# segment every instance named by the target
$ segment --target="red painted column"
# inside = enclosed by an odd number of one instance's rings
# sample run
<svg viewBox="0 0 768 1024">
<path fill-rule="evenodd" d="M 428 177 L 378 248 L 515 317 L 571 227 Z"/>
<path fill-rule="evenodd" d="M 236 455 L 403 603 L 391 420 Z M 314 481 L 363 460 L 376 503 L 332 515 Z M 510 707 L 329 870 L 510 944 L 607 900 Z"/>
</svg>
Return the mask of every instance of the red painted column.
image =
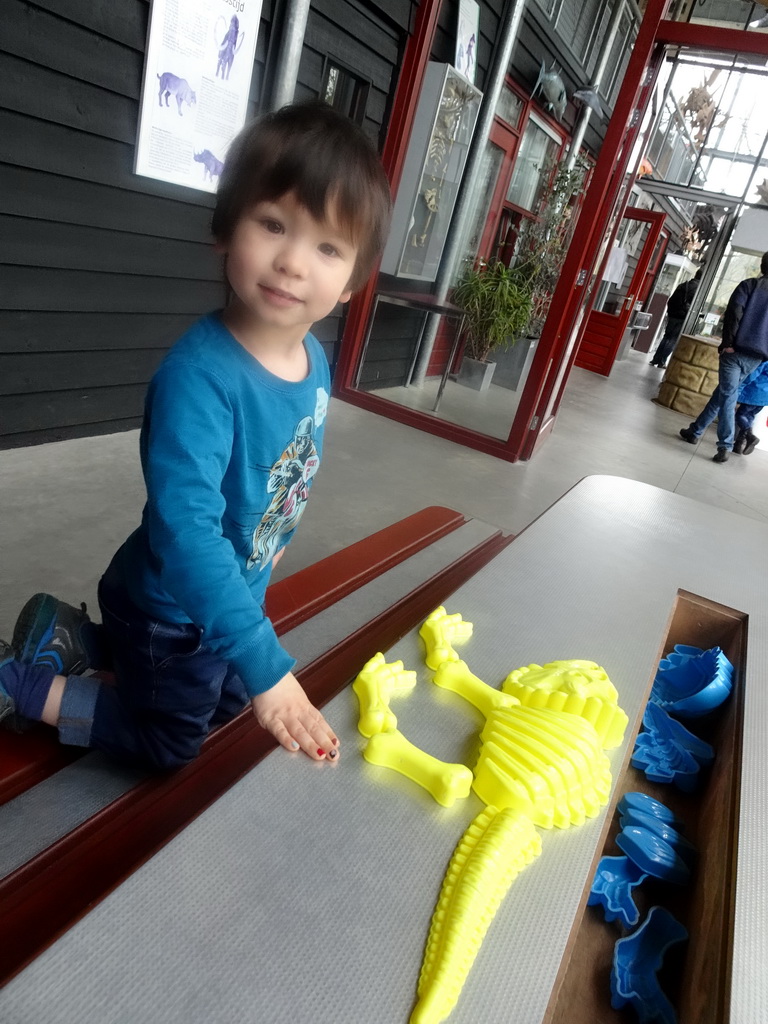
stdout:
<svg viewBox="0 0 768 1024">
<path fill-rule="evenodd" d="M 550 313 L 539 341 L 529 376 L 529 384 L 524 390 L 507 445 L 508 456 L 513 460 L 531 457 L 540 430 L 546 426 L 544 414 L 553 391 L 573 332 L 578 326 L 585 299 L 585 286 L 590 283 L 595 260 L 630 159 L 633 144 L 639 134 L 642 109 L 638 99 L 649 67 L 654 63 L 657 31 L 669 0 L 648 0 L 645 13 L 581 211 L 575 238 L 578 242 L 570 247 L 552 301 Z M 532 428 L 534 417 L 538 417 L 538 423 Z M 652 85 L 652 80 L 646 82 L 646 88 Z"/>
</svg>

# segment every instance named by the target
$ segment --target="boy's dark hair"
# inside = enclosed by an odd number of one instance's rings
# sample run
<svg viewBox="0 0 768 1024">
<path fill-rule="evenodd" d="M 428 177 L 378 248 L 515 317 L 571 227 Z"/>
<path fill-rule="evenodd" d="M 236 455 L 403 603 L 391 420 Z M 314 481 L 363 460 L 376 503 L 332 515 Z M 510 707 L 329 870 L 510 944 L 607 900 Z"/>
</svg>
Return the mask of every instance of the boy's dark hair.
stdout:
<svg viewBox="0 0 768 1024">
<path fill-rule="evenodd" d="M 768 252 L 763 254 L 761 261 L 761 274 L 764 276 L 768 276 Z"/>
<path fill-rule="evenodd" d="M 334 202 L 341 229 L 359 249 L 350 285 L 352 291 L 361 288 L 370 274 L 386 242 L 391 214 L 391 199 L 388 181 L 375 149 L 357 125 L 324 103 L 314 102 L 286 106 L 275 112 L 264 115 L 244 127 L 230 147 L 220 179 L 212 221 L 212 232 L 217 241 L 228 243 L 243 212 L 258 202 L 274 200 L 291 191 L 318 221 L 327 219 L 329 202 Z"/>
</svg>

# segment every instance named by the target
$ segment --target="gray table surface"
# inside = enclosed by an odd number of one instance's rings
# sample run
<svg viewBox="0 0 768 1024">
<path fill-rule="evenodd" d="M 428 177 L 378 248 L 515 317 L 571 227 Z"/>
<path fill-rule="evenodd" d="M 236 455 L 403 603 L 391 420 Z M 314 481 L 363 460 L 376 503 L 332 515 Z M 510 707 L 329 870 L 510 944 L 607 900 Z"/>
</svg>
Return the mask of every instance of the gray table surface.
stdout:
<svg viewBox="0 0 768 1024">
<path fill-rule="evenodd" d="M 446 810 L 407 780 L 362 760 L 355 696 L 347 689 L 326 708 L 343 744 L 341 764 L 318 764 L 277 751 L 242 780 L 0 992 L 0 1020 L 8 1024 L 194 1024 L 333 1021 L 337 1024 L 395 1024 L 409 1020 L 429 920 L 452 849 L 481 805 L 474 795 Z M 474 636 L 461 650 L 473 671 L 495 686 L 515 666 L 570 657 L 594 659 L 606 668 L 633 723 L 639 718 L 678 588 L 747 612 L 749 629 L 732 1006 L 732 1024 L 761 1024 L 766 1020 L 768 943 L 768 856 L 763 838 L 768 800 L 764 747 L 768 702 L 768 591 L 765 578 L 768 527 L 635 481 L 593 476 L 582 481 L 455 594 L 446 605 L 476 623 Z M 542 832 L 543 853 L 515 882 L 491 927 L 451 1020 L 452 1024 L 540 1024 L 600 836 L 603 814 L 579 828 Z M 458 697 L 433 687 L 414 632 L 387 653 L 420 672 L 416 690 L 393 704 L 401 729 L 414 743 L 447 760 L 475 761 L 481 717 Z M 610 753 L 614 768 L 622 762 L 624 747 Z"/>
</svg>

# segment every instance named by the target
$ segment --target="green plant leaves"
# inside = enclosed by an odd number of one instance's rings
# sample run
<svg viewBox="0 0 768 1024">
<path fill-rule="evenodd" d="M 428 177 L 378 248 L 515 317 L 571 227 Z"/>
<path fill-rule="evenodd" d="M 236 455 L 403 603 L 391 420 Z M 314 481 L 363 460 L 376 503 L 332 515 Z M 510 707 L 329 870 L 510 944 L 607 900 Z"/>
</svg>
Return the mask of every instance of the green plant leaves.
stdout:
<svg viewBox="0 0 768 1024">
<path fill-rule="evenodd" d="M 490 351 L 496 348 L 506 348 L 514 343 L 527 325 L 531 312 L 532 294 L 530 285 L 525 275 L 515 268 L 509 268 L 500 261 L 486 262 L 481 260 L 476 268 L 469 265 L 454 291 L 452 300 L 464 310 L 467 339 L 466 351 L 470 357 L 484 361 Z"/>
</svg>

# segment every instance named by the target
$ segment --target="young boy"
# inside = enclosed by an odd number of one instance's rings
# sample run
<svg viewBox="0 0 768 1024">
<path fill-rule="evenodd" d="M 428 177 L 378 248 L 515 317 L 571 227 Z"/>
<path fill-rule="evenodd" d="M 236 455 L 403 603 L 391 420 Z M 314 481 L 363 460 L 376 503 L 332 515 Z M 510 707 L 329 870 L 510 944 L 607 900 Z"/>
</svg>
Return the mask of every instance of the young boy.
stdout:
<svg viewBox="0 0 768 1024">
<path fill-rule="evenodd" d="M 309 328 L 366 282 L 386 239 L 391 208 L 388 184 L 374 148 L 355 125 L 323 104 L 289 106 L 246 127 L 232 144 L 220 182 L 212 223 L 216 247 L 223 256 L 228 293 L 227 308 L 198 320 L 170 351 L 149 385 L 139 447 L 148 496 L 141 524 L 117 552 L 98 586 L 102 625 L 97 627 L 86 614 L 43 593 L 31 598 L 19 617 L 11 646 L 0 649 L 0 718 L 18 715 L 56 725 L 62 742 L 101 749 L 120 759 L 162 769 L 180 766 L 195 758 L 210 728 L 233 717 L 250 701 L 258 721 L 288 750 L 303 749 L 312 759 L 339 759 L 338 739 L 291 672 L 295 662 L 280 645 L 262 606 L 270 573 L 301 518 L 320 459 L 330 385 L 328 364 Z M 107 666 L 115 673 L 114 687 L 82 673 Z"/>
</svg>

